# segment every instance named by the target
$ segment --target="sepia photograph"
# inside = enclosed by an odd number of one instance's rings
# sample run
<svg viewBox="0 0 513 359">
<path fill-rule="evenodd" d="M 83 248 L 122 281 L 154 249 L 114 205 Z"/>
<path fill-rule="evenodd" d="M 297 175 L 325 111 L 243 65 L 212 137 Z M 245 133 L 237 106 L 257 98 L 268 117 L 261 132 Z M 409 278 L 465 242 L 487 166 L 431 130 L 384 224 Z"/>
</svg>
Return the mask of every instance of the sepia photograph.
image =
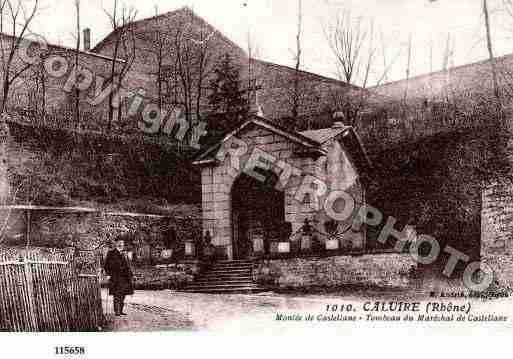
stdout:
<svg viewBox="0 0 513 359">
<path fill-rule="evenodd" d="M 159 333 L 171 341 L 183 334 L 246 336 L 298 332 L 311 337 L 319 330 L 342 338 L 363 328 L 452 331 L 466 333 L 478 328 L 511 334 L 513 279 L 513 0 L 491 0 L 0 0 L 0 331 L 0 344 L 30 333 L 78 333 L 111 337 L 131 333 Z M 82 342 L 62 339 L 58 345 L 46 345 L 52 358 L 96 358 Z M 137 334 L 126 347 L 144 344 Z"/>
</svg>

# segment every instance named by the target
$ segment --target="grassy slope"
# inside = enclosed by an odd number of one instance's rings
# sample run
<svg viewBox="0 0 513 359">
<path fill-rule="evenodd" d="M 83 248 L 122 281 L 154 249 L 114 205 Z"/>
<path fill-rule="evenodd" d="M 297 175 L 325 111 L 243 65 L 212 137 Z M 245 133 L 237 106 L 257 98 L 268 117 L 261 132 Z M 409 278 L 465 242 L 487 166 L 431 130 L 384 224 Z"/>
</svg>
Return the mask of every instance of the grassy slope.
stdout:
<svg viewBox="0 0 513 359">
<path fill-rule="evenodd" d="M 101 207 L 114 210 L 133 211 L 148 213 L 167 213 L 171 211 L 184 210 L 184 206 L 200 202 L 200 180 L 199 171 L 190 165 L 189 160 L 155 145 L 93 137 L 78 136 L 63 132 L 11 124 L 12 140 L 10 146 L 9 161 L 9 173 L 13 191 L 17 190 L 16 203 L 31 203 L 40 205 Z"/>
</svg>

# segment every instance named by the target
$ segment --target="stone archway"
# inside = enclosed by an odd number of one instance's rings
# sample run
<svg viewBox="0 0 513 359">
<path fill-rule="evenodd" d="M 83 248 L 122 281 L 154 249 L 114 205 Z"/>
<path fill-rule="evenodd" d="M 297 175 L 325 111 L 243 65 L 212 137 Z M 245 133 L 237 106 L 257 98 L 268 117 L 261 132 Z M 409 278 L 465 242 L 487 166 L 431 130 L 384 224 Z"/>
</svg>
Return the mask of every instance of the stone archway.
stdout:
<svg viewBox="0 0 513 359">
<path fill-rule="evenodd" d="M 269 244 L 268 239 L 277 236 L 282 228 L 285 218 L 285 193 L 275 188 L 279 178 L 273 172 L 268 172 L 264 174 L 266 180 L 261 182 L 254 178 L 243 173 L 237 177 L 233 184 L 231 192 L 232 226 L 232 241 L 233 259 L 246 259 L 251 256 L 253 247 L 252 238 L 257 235 L 264 237 L 264 252 L 269 253 Z"/>
</svg>

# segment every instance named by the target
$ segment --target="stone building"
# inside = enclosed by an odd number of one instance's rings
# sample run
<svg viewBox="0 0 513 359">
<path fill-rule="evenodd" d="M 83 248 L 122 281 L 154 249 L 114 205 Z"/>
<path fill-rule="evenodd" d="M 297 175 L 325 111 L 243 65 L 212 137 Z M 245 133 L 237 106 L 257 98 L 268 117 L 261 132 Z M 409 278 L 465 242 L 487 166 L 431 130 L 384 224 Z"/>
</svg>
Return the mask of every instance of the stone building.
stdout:
<svg viewBox="0 0 513 359">
<path fill-rule="evenodd" d="M 222 248 L 229 259 L 247 259 L 256 252 L 274 253 L 291 250 L 280 248 L 280 242 L 298 241 L 306 219 L 312 225 L 314 234 L 324 248 L 326 244 L 326 224 L 331 218 L 328 214 L 343 212 L 345 208 L 342 196 L 342 212 L 336 198 L 326 201 L 330 193 L 341 191 L 351 195 L 354 205 L 337 224 L 337 232 L 341 234 L 332 245 L 333 249 L 346 248 L 361 250 L 365 247 L 365 229 L 355 230 L 350 228 L 361 205 L 365 204 L 364 174 L 369 168 L 365 152 L 354 130 L 338 122 L 331 128 L 299 132 L 290 132 L 260 117 L 253 117 L 236 130 L 224 137 L 219 144 L 206 150 L 194 163 L 202 168 L 202 184 L 203 227 L 213 235 L 215 245 Z M 288 225 L 291 231 L 287 236 L 282 233 Z M 331 207 L 326 207 L 323 203 L 330 203 Z"/>
<path fill-rule="evenodd" d="M 110 131 L 109 100 L 115 102 L 113 132 L 133 133 L 138 131 L 138 125 L 144 106 L 139 106 L 135 112 L 130 107 L 139 97 L 145 105 L 152 104 L 161 108 L 167 115 L 176 110 L 189 113 L 189 120 L 203 119 L 210 109 L 207 89 L 215 66 L 227 53 L 239 70 L 243 89 L 248 92 L 252 107 L 260 109 L 267 118 L 286 127 L 305 130 L 330 126 L 333 112 L 343 110 L 353 101 L 361 107 L 374 95 L 368 91 L 335 79 L 249 57 L 246 51 L 225 36 L 190 9 L 186 7 L 152 17 L 135 21 L 117 29 L 108 35 L 94 47 L 90 46 L 91 33 L 94 29 L 84 29 L 84 48 L 80 50 L 49 44 L 41 44 L 34 41 L 30 48 L 31 57 L 36 51 L 46 59 L 61 56 L 66 59 L 66 68 L 59 67 L 60 63 L 50 63 L 59 70 L 59 76 L 49 76 L 44 62 L 26 72 L 12 91 L 10 107 L 19 110 L 29 109 L 40 114 L 59 116 L 59 122 L 67 127 L 75 127 L 72 121 L 75 91 L 79 86 L 80 106 L 82 113 L 81 125 L 84 129 Z M 298 117 L 292 120 L 293 84 L 296 77 L 299 85 Z M 78 57 L 78 87 L 73 84 L 75 57 Z M 16 57 L 15 62 L 23 66 L 22 59 Z M 9 35 L 3 34 L 4 41 L 9 41 Z"/>
<path fill-rule="evenodd" d="M 60 128 L 65 127 L 79 128 L 79 124 L 85 129 L 98 130 L 103 127 L 108 104 L 105 97 L 100 100 L 101 88 L 107 83 L 107 79 L 111 77 L 112 67 L 117 74 L 125 62 L 122 58 L 114 59 L 102 54 L 94 53 L 88 50 L 80 51 L 67 47 L 34 41 L 34 39 L 26 39 L 21 42 L 19 51 L 15 53 L 10 76 L 13 77 L 21 68 L 26 68 L 12 84 L 7 104 L 9 110 L 26 115 L 34 121 L 46 117 Z M 81 114 L 81 121 L 72 121 L 75 101 L 78 95 Z M 0 34 L 0 41 L 5 49 L 10 49 L 12 36 L 5 34 Z M 80 79 L 75 82 L 75 76 Z M 40 61 L 36 62 L 39 57 Z"/>
<path fill-rule="evenodd" d="M 227 53 L 240 72 L 243 90 L 249 91 L 251 106 L 260 109 L 268 119 L 288 128 L 310 129 L 331 126 L 331 117 L 334 111 L 343 110 L 346 103 L 357 97 L 359 102 L 362 97 L 374 97 L 371 93 L 360 88 L 335 79 L 250 57 L 244 49 L 229 39 L 189 8 L 186 7 L 152 17 L 136 21 L 127 25 L 128 29 L 121 28 L 108 35 L 93 48 L 92 52 L 108 56 L 114 56 L 116 41 L 130 37 L 134 39 L 133 51 L 127 54 L 120 50 L 117 56 L 125 60 L 133 58 L 133 63 L 125 77 L 124 84 L 127 91 L 144 90 L 146 100 L 157 103 L 161 97 L 162 107 L 169 111 L 178 108 L 183 110 L 185 101 L 195 102 L 188 111 L 193 111 L 196 118 L 200 118 L 210 110 L 207 92 L 204 90 L 209 84 L 214 67 Z M 293 84 L 296 75 L 298 79 L 299 91 L 298 119 L 291 119 L 292 109 Z M 193 74 L 186 80 L 183 71 L 188 71 Z"/>
</svg>

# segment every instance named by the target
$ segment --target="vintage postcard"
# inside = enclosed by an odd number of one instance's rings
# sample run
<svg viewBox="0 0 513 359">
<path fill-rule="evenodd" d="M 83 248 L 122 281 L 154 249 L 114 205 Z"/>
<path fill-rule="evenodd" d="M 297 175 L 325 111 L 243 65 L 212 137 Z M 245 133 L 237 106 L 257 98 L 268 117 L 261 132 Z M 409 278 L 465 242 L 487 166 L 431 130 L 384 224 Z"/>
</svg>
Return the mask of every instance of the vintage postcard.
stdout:
<svg viewBox="0 0 513 359">
<path fill-rule="evenodd" d="M 34 333 L 77 333 L 114 338 L 131 333 L 128 347 L 142 345 L 134 333 L 156 332 L 170 339 L 185 334 L 250 336 L 295 333 L 312 337 L 318 331 L 342 338 L 365 328 L 385 328 L 389 331 L 428 330 L 468 333 L 479 328 L 494 333 L 511 333 L 513 326 L 513 56 L 513 0 L 183 0 L 0 0 L 0 348 L 22 335 L 27 344 Z M 51 358 L 97 358 L 86 344 L 68 337 L 46 347 Z"/>
</svg>

